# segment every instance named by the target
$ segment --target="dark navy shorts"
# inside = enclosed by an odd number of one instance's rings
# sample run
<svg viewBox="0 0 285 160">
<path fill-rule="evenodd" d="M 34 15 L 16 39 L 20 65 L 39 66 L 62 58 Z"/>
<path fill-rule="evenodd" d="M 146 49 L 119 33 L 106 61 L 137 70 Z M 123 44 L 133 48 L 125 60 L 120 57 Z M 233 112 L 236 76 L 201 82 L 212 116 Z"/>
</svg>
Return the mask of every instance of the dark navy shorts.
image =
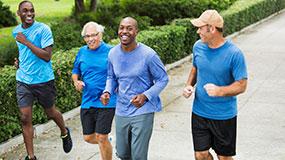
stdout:
<svg viewBox="0 0 285 160">
<path fill-rule="evenodd" d="M 202 117 L 192 113 L 192 133 L 193 137 L 194 149 L 196 151 L 205 151 L 210 149 L 211 148 L 218 154 L 216 155 L 225 156 L 234 156 L 236 153 L 236 135 L 237 121 L 237 117 L 232 118 L 227 120 L 213 120 Z"/>
<path fill-rule="evenodd" d="M 81 107 L 80 115 L 83 132 L 83 135 L 89 135 L 94 133 L 103 134 L 109 134 L 111 131 L 112 123 L 115 112 L 115 108 L 92 108 L 92 107 L 89 109 L 82 109 Z"/>
<path fill-rule="evenodd" d="M 56 95 L 56 90 L 54 82 L 54 80 L 52 80 L 47 82 L 36 84 L 28 84 L 21 82 L 17 81 L 17 88 L 16 90 L 18 106 L 21 107 L 19 108 L 24 107 L 33 106 L 33 104 L 35 100 L 44 108 L 48 108 L 52 107 L 55 103 Z"/>
</svg>

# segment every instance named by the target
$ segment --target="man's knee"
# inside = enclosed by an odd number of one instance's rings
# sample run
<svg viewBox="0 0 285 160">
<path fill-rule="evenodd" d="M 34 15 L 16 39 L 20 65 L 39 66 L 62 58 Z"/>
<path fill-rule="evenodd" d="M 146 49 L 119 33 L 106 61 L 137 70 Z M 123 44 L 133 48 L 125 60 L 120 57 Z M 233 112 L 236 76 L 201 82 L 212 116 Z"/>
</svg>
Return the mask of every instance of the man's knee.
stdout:
<svg viewBox="0 0 285 160">
<path fill-rule="evenodd" d="M 108 140 L 108 134 L 96 134 L 96 140 L 97 140 L 99 144 L 106 143 Z"/>
<path fill-rule="evenodd" d="M 195 152 L 195 159 L 198 160 L 211 160 L 211 156 L 212 157 L 210 153 L 208 152 L 210 151 L 198 151 L 200 152 Z"/>
<path fill-rule="evenodd" d="M 90 134 L 92 135 L 84 135 L 84 141 L 88 142 L 86 143 L 97 144 L 98 143 L 96 139 L 96 138 L 95 134 Z"/>
<path fill-rule="evenodd" d="M 55 106 L 50 107 L 52 108 L 48 108 L 44 109 L 45 112 L 48 118 L 49 119 L 53 119 L 60 115 L 61 114 L 55 107 Z"/>
<path fill-rule="evenodd" d="M 20 117 L 22 125 L 27 125 L 32 123 L 32 118 L 30 114 L 21 114 L 21 117 Z"/>
</svg>

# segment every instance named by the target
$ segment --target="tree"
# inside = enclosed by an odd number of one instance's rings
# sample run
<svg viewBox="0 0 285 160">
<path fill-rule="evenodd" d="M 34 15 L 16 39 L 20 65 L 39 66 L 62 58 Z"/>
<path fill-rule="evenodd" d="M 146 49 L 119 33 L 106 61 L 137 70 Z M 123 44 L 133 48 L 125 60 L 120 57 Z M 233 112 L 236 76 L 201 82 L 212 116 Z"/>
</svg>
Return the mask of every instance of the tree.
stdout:
<svg viewBox="0 0 285 160">
<path fill-rule="evenodd" d="M 91 0 L 90 5 L 90 11 L 95 11 L 96 9 L 97 4 L 97 0 Z"/>
<path fill-rule="evenodd" d="M 16 18 L 15 14 L 14 14 L 10 11 L 10 7 L 3 4 L 4 3 L 0 0 L 0 28 L 5 27 L 13 26 L 17 24 Z"/>
<path fill-rule="evenodd" d="M 75 0 L 75 14 L 77 15 L 86 11 L 85 8 L 84 0 Z M 90 7 L 88 11 L 94 12 L 96 10 L 97 0 L 90 0 Z"/>
</svg>

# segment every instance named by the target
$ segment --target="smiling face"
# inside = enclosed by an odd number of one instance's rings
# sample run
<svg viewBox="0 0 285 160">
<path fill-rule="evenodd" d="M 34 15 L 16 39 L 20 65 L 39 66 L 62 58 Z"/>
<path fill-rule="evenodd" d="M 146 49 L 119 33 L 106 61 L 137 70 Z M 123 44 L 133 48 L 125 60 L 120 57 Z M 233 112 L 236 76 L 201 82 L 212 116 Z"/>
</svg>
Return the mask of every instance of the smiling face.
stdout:
<svg viewBox="0 0 285 160">
<path fill-rule="evenodd" d="M 198 33 L 200 37 L 202 42 L 207 43 L 211 41 L 212 37 L 211 31 L 211 27 L 208 25 L 203 25 L 205 26 L 198 27 L 197 33 Z"/>
<path fill-rule="evenodd" d="M 87 27 L 85 31 L 85 35 L 83 36 L 84 40 L 88 46 L 90 50 L 91 49 L 93 50 L 99 47 L 102 36 L 102 33 L 98 32 L 94 26 L 91 26 Z"/>
<path fill-rule="evenodd" d="M 137 24 L 136 20 L 135 20 L 132 18 L 124 18 L 120 23 L 120 25 L 118 31 L 119 38 L 122 45 L 127 47 L 136 44 L 136 42 L 135 40 L 138 33 Z"/>
<path fill-rule="evenodd" d="M 20 4 L 19 8 L 17 12 L 17 14 L 20 18 L 22 23 L 23 28 L 27 28 L 33 24 L 34 23 L 35 11 L 32 3 L 30 2 L 25 2 L 21 4 Z"/>
</svg>

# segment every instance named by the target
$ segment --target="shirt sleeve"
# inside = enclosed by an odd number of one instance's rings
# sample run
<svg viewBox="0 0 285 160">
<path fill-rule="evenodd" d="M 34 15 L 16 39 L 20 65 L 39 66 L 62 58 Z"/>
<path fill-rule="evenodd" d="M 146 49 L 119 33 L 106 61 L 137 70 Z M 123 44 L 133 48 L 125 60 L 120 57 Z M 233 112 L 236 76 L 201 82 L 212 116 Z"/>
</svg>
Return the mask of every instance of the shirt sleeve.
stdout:
<svg viewBox="0 0 285 160">
<path fill-rule="evenodd" d="M 150 58 L 148 64 L 149 71 L 153 78 L 154 84 L 154 85 L 152 86 L 147 90 L 143 93 L 145 94 L 149 101 L 152 101 L 153 98 L 157 97 L 166 86 L 169 80 L 168 77 L 167 73 L 164 66 L 162 62 L 156 53 L 155 55 Z"/>
<path fill-rule="evenodd" d="M 80 54 L 81 56 L 80 52 L 81 51 L 79 51 L 75 59 L 72 71 L 72 74 L 76 74 L 81 76 L 80 63 Z"/>
<path fill-rule="evenodd" d="M 41 35 L 41 47 L 44 48 L 48 47 L 49 46 L 53 45 L 54 42 L 52 34 L 50 27 L 49 27 L 45 25 L 44 25 Z"/>
<path fill-rule="evenodd" d="M 232 63 L 233 64 L 232 67 L 232 74 L 234 78 L 235 82 L 236 81 L 244 79 L 247 79 L 247 68 L 245 60 L 243 53 L 239 50 L 234 56 Z"/>
<path fill-rule="evenodd" d="M 113 65 L 110 59 L 110 57 L 108 57 L 108 64 L 107 75 L 107 79 L 105 89 L 103 92 L 109 92 L 111 95 L 114 94 L 115 89 L 117 88 L 118 84 L 116 76 L 114 72 Z"/>
</svg>

